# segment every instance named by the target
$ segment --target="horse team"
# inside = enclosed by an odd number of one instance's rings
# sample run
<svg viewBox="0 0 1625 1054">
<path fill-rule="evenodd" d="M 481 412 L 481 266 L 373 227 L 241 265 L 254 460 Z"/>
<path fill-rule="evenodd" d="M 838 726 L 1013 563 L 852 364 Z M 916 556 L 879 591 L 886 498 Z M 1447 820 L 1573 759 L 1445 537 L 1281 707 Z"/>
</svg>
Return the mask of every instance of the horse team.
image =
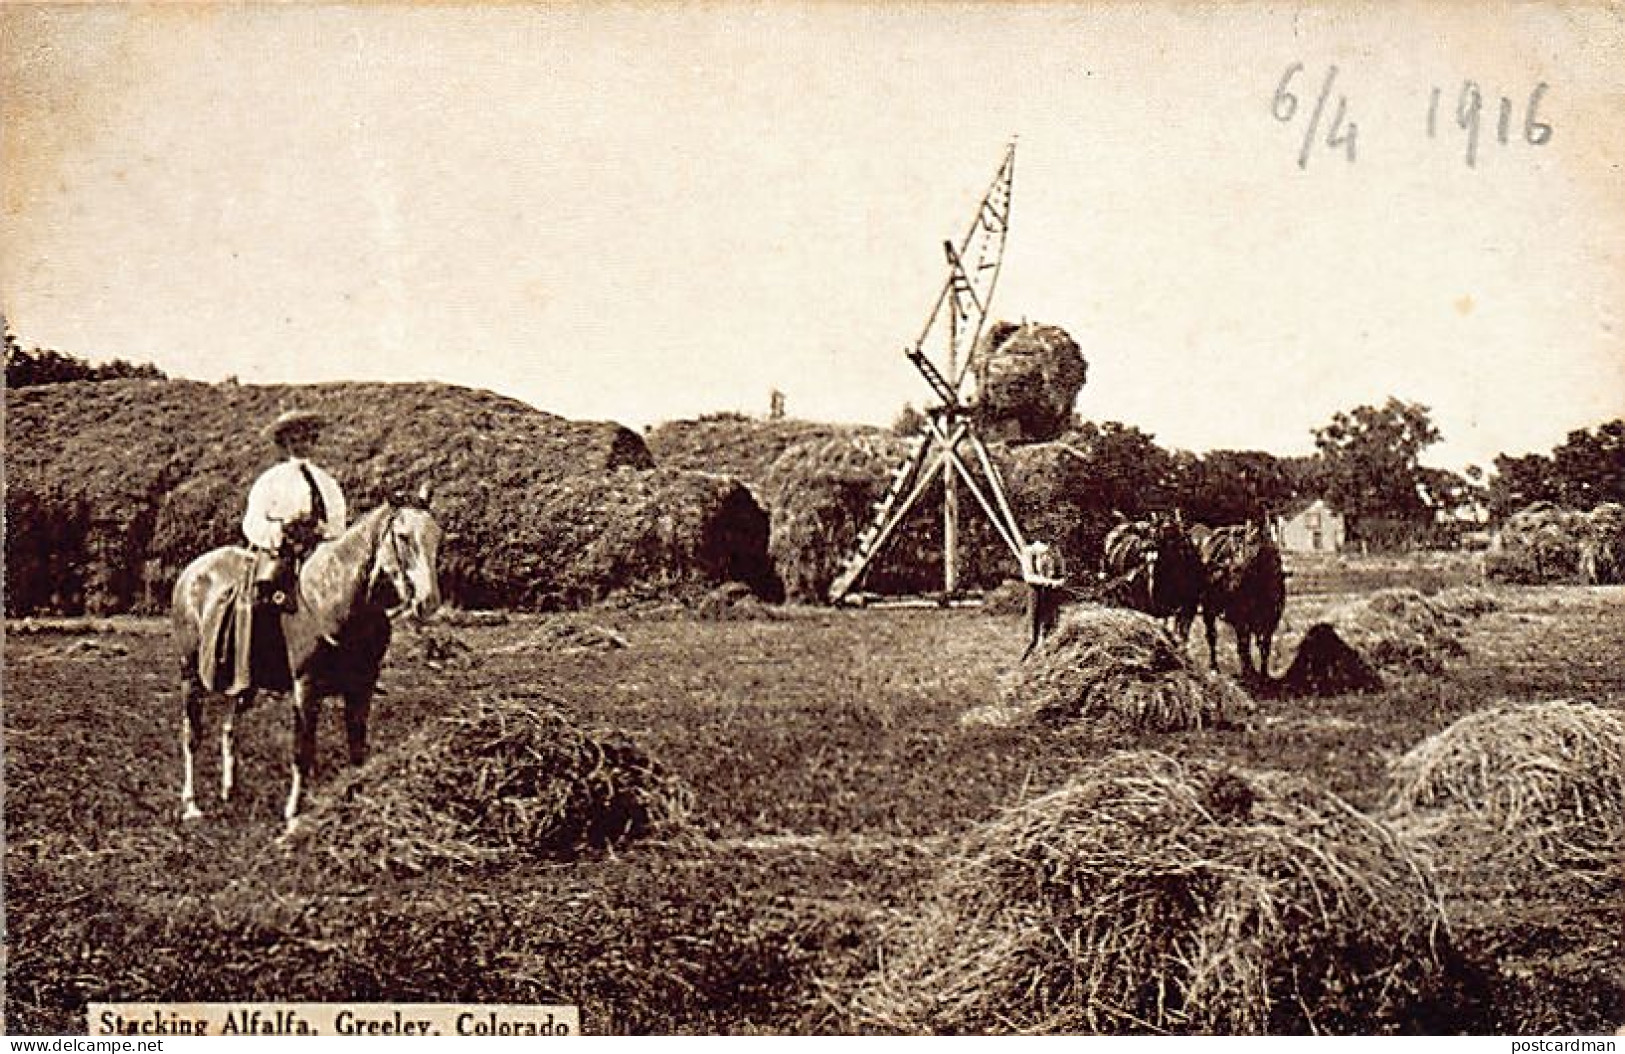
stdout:
<svg viewBox="0 0 1625 1054">
<path fill-rule="evenodd" d="M 1152 513 L 1150 520 L 1121 522 L 1106 535 L 1101 558 L 1106 600 L 1168 620 L 1183 645 L 1188 639 L 1190 628 L 1199 612 L 1203 620 L 1211 665 L 1217 669 L 1217 622 L 1222 619 L 1234 629 L 1243 678 L 1252 682 L 1269 677 L 1271 643 L 1285 606 L 1285 575 L 1280 552 L 1260 520 L 1193 534 L 1179 513 Z"/>
</svg>

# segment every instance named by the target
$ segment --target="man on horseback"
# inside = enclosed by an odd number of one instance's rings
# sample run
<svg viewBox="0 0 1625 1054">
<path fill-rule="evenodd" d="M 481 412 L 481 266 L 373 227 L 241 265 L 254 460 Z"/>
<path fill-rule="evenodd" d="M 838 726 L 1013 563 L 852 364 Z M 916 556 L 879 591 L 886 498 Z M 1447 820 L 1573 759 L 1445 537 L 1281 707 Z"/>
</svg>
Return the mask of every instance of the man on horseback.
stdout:
<svg viewBox="0 0 1625 1054">
<path fill-rule="evenodd" d="M 267 436 L 281 449 L 284 459 L 261 474 L 250 491 L 241 529 L 256 554 L 253 584 L 256 601 L 273 604 L 289 614 L 298 609 L 298 568 L 319 543 L 340 537 L 346 527 L 347 512 L 343 492 L 333 477 L 309 460 L 321 432 L 322 418 L 308 411 L 292 411 L 279 416 L 266 430 Z"/>
</svg>

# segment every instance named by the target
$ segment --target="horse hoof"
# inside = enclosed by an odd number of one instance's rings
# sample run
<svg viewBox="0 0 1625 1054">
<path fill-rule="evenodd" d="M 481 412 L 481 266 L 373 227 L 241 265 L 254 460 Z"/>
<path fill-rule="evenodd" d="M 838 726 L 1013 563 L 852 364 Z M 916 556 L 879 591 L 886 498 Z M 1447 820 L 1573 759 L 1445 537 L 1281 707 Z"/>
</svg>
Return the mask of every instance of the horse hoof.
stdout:
<svg viewBox="0 0 1625 1054">
<path fill-rule="evenodd" d="M 195 803 L 189 803 L 183 808 L 182 818 L 183 822 L 190 822 L 203 819 L 205 815 L 202 810 L 197 807 Z"/>
</svg>

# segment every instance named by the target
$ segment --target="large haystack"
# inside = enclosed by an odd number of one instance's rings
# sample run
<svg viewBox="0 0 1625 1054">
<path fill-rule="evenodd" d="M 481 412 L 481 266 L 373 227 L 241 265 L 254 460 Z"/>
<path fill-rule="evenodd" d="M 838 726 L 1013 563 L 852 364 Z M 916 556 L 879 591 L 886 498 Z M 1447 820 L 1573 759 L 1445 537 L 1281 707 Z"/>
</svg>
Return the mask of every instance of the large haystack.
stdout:
<svg viewBox="0 0 1625 1054">
<path fill-rule="evenodd" d="M 734 413 L 713 413 L 693 419 L 661 423 L 645 433 L 644 440 L 657 463 L 662 467 L 729 475 L 739 479 L 758 493 L 774 461 L 787 449 L 798 444 L 853 436 L 880 434 L 883 430 L 867 426 L 830 424 L 789 419 L 765 419 Z"/>
<path fill-rule="evenodd" d="M 1547 502 L 1538 502 L 1512 515 L 1501 528 L 1498 546 L 1486 554 L 1485 575 L 1492 580 L 1524 584 L 1561 583 L 1579 581 L 1582 546 L 1590 528 L 1590 521 L 1585 513 L 1558 507 Z"/>
<path fill-rule="evenodd" d="M 1390 814 L 1437 856 L 1442 869 L 1470 883 L 1546 884 L 1566 878 L 1601 881 L 1618 878 L 1625 856 L 1625 718 L 1617 709 L 1561 700 L 1541 703 L 1508 703 L 1472 713 L 1415 746 L 1391 766 Z"/>
<path fill-rule="evenodd" d="M 531 697 L 481 697 L 432 722 L 322 795 L 297 831 L 295 847 L 310 867 L 362 880 L 384 874 L 405 875 L 443 868 L 468 868 L 527 858 L 572 859 L 678 821 L 686 812 L 687 791 L 632 742 L 617 737 L 603 738 L 583 733 L 549 700 Z"/>
<path fill-rule="evenodd" d="M 805 442 L 790 447 L 773 463 L 761 487 L 771 519 L 770 553 L 788 597 L 820 603 L 862 530 L 873 520 L 873 504 L 882 497 L 892 472 L 910 452 L 909 441 L 884 433 L 869 433 Z M 935 484 L 867 575 L 868 586 L 880 592 L 920 592 L 940 587 L 940 515 L 932 517 L 928 510 L 941 507 L 940 485 Z"/>
<path fill-rule="evenodd" d="M 1398 588 L 1378 591 L 1329 610 L 1323 618 L 1373 667 L 1398 673 L 1440 673 L 1447 660 L 1461 657 L 1467 652 L 1456 636 L 1461 624 L 1460 619 L 1445 613 L 1414 589 Z"/>
<path fill-rule="evenodd" d="M 1233 683 L 1217 675 L 1199 671 L 1158 621 L 1136 611 L 1082 604 L 1065 610 L 1055 631 L 1003 683 L 1001 703 L 968 713 L 966 722 L 1003 725 L 1034 721 L 1056 724 L 1087 722 L 1134 730 L 1177 730 L 1210 726 L 1247 708 L 1247 698 Z"/>
<path fill-rule="evenodd" d="M 1579 570 L 1582 580 L 1589 584 L 1600 585 L 1625 583 L 1625 507 L 1615 503 L 1604 503 L 1596 507 L 1588 514 L 1585 534 L 1582 539 L 1579 557 Z"/>
<path fill-rule="evenodd" d="M 642 506 L 651 490 L 677 501 L 673 530 L 714 530 L 678 540 L 667 549 L 676 562 L 651 567 L 648 551 L 609 559 L 596 550 L 585 555 L 593 567 L 620 564 L 612 573 L 652 570 L 658 580 L 684 579 L 708 589 L 732 574 L 759 587 L 766 581 L 765 520 L 742 488 L 696 478 L 678 485 L 671 474 L 648 478 L 619 469 L 652 470 L 654 461 L 637 435 L 614 423 L 569 421 L 494 394 L 438 384 L 211 385 L 176 381 L 118 381 L 33 386 L 8 395 L 6 422 L 8 505 L 6 604 L 9 615 L 42 610 L 108 612 L 161 609 L 179 569 L 213 546 L 236 543 L 246 495 L 256 475 L 277 457 L 259 429 L 288 406 L 315 410 L 329 421 L 316 458 L 337 477 L 357 513 L 397 493 L 432 484 L 435 513 L 447 531 L 440 562 L 442 592 L 449 603 L 467 607 L 538 606 L 561 596 L 595 596 L 624 583 L 609 580 L 580 585 L 594 570 L 574 564 L 579 550 L 548 551 L 552 539 L 574 528 L 545 521 L 537 506 L 581 494 L 603 508 Z M 671 532 L 635 526 L 613 536 L 636 546 Z M 603 492 L 606 478 L 629 491 L 612 501 Z M 728 557 L 716 553 L 718 544 L 737 547 Z"/>
<path fill-rule="evenodd" d="M 989 435 L 1017 442 L 1050 441 L 1060 436 L 1069 425 L 1076 398 L 1087 378 L 1087 364 L 1075 341 L 1061 328 L 1033 323 L 1014 324 L 1002 321 L 992 326 L 979 343 L 974 358 L 977 418 Z"/>
<path fill-rule="evenodd" d="M 1434 890 L 1407 848 L 1387 827 L 1307 782 L 1278 773 L 1236 771 L 1150 752 L 1132 752 L 1097 763 L 1058 791 L 1024 803 L 971 834 L 918 909 L 893 929 L 879 969 L 858 996 L 858 1019 L 869 1027 L 911 1033 L 1364 1033 L 1416 1029 L 1418 1009 L 1438 981 L 1434 941 L 1443 920 Z"/>
</svg>

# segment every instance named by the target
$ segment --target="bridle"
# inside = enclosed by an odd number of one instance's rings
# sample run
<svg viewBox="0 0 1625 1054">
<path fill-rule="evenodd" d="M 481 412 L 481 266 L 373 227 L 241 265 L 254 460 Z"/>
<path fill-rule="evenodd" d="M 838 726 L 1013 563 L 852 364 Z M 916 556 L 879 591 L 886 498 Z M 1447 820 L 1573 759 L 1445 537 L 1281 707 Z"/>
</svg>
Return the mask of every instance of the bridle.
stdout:
<svg viewBox="0 0 1625 1054">
<path fill-rule="evenodd" d="M 375 591 L 381 574 L 387 574 L 400 604 L 386 610 L 386 616 L 392 620 L 402 612 L 414 609 L 420 599 L 407 571 L 407 563 L 394 527 L 403 507 L 392 505 L 382 530 L 388 540 L 390 567 L 382 567 L 375 556 L 369 587 L 369 593 Z"/>
</svg>

